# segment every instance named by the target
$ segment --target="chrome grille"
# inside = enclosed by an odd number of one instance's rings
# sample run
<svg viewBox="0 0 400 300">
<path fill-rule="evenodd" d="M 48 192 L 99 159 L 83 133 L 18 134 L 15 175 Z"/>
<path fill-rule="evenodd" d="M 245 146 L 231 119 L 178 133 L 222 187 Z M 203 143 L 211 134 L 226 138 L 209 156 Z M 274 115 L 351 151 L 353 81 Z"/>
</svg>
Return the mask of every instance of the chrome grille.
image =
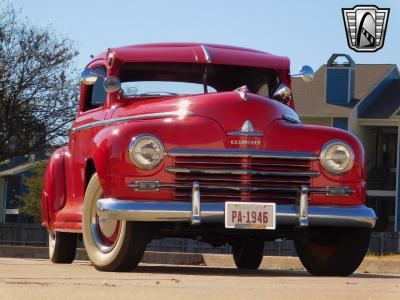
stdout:
<svg viewBox="0 0 400 300">
<path fill-rule="evenodd" d="M 311 170 L 311 161 L 319 158 L 315 154 L 309 153 L 258 151 L 245 149 L 219 150 L 209 150 L 199 149 L 195 150 L 183 149 L 169 150 L 168 155 L 174 158 L 174 165 L 165 167 L 167 172 L 174 174 L 174 183 L 168 186 L 173 189 L 176 200 L 191 201 L 191 193 L 192 183 L 196 181 L 200 184 L 201 200 L 205 201 L 222 202 L 227 200 L 236 201 L 267 201 L 283 203 L 293 203 L 296 198 L 297 192 L 301 185 L 310 186 L 311 178 L 319 176 L 319 172 Z"/>
</svg>

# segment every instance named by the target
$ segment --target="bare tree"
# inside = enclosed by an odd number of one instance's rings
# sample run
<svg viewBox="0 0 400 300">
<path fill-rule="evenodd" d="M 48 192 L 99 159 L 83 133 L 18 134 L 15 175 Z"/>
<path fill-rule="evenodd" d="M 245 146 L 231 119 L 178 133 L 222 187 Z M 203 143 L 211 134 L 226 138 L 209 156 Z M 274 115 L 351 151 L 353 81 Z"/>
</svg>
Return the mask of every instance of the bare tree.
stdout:
<svg viewBox="0 0 400 300">
<path fill-rule="evenodd" d="M 28 154 L 44 149 L 53 144 L 60 144 L 65 142 L 67 127 L 74 117 L 79 90 L 74 64 L 75 58 L 78 54 L 72 41 L 56 34 L 48 28 L 41 28 L 21 19 L 20 14 L 9 4 L 0 0 L 0 161 L 14 156 Z"/>
</svg>

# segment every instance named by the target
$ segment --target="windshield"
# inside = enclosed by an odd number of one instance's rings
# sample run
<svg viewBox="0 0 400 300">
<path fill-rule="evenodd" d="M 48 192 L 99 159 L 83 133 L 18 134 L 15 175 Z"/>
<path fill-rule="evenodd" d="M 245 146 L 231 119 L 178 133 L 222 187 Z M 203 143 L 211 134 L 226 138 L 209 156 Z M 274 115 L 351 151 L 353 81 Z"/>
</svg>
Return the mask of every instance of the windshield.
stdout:
<svg viewBox="0 0 400 300">
<path fill-rule="evenodd" d="M 123 94 L 127 97 L 133 97 L 143 95 L 143 96 L 162 95 L 186 95 L 199 94 L 204 93 L 204 85 L 198 83 L 170 81 L 133 81 L 129 82 L 122 82 L 121 87 L 122 85 Z M 207 87 L 208 92 L 217 92 L 214 88 L 210 86 Z"/>
<path fill-rule="evenodd" d="M 249 91 L 269 98 L 280 80 L 278 74 L 274 70 L 249 67 L 233 66 L 229 65 L 182 63 L 126 63 L 120 66 L 119 75 L 122 85 L 123 93 L 125 97 L 145 97 L 179 95 L 187 95 L 218 92 L 227 91 L 231 91 L 244 85 L 248 87 Z"/>
</svg>

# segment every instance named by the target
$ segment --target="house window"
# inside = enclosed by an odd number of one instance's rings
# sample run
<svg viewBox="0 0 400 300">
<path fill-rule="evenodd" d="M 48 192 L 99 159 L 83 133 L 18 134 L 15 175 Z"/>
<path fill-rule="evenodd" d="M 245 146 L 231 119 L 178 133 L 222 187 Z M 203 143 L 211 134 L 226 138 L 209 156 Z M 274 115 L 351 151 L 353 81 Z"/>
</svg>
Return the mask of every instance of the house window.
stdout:
<svg viewBox="0 0 400 300">
<path fill-rule="evenodd" d="M 348 130 L 348 119 L 346 118 L 333 118 L 333 127 L 345 130 Z"/>
<path fill-rule="evenodd" d="M 6 220 L 5 218 L 6 223 L 11 222 L 18 222 L 19 211 L 20 205 L 20 201 L 18 197 L 21 193 L 21 182 L 22 178 L 18 175 L 13 175 L 15 176 L 8 176 L 7 179 L 7 186 L 6 209 L 5 211 L 6 215 Z"/>
</svg>

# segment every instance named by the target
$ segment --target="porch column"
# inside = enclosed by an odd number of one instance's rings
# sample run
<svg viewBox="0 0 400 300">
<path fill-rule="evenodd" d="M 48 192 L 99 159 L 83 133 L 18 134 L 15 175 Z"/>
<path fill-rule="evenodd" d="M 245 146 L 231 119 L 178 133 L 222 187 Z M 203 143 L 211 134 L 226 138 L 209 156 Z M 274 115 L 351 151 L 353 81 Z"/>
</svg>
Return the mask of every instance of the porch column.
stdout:
<svg viewBox="0 0 400 300">
<path fill-rule="evenodd" d="M 397 153 L 397 161 L 396 180 L 396 197 L 395 216 L 395 230 L 396 232 L 400 232 L 400 125 L 398 128 L 398 134 Z M 400 249 L 400 245 L 399 244 L 399 247 Z M 400 239 L 399 242 L 400 243 Z"/>
<path fill-rule="evenodd" d="M 0 224 L 5 222 L 5 215 L 6 203 L 5 198 L 6 200 L 6 177 L 0 177 Z"/>
</svg>

